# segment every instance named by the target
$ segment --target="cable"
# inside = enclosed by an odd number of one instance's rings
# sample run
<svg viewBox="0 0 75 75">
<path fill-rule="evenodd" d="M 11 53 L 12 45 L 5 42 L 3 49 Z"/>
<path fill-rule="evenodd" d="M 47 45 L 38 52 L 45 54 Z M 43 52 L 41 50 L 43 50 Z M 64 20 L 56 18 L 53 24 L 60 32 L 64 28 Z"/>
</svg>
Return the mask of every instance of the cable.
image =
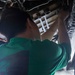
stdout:
<svg viewBox="0 0 75 75">
<path fill-rule="evenodd" d="M 18 4 L 18 6 L 19 6 L 21 10 L 26 11 L 24 5 L 23 7 L 23 2 L 19 1 L 21 0 L 16 0 Z M 25 0 L 24 1 L 25 3 Z"/>
<path fill-rule="evenodd" d="M 45 5 L 52 1 L 53 0 L 50 0 L 47 2 L 34 7 L 29 10 L 25 10 L 25 6 L 24 8 L 23 3 L 27 0 L 23 0 L 23 2 L 22 2 L 19 0 L 0 0 L 1 1 L 5 3 L 8 1 L 10 1 L 18 3 L 19 6 L 21 10 L 23 10 L 29 12 L 35 9 L 40 7 L 41 6 Z"/>
<path fill-rule="evenodd" d="M 52 1 L 53 0 L 49 0 L 48 2 L 42 4 L 32 8 L 33 9 L 27 10 L 29 12 L 35 9 L 40 7 L 41 6 L 45 5 Z"/>
</svg>

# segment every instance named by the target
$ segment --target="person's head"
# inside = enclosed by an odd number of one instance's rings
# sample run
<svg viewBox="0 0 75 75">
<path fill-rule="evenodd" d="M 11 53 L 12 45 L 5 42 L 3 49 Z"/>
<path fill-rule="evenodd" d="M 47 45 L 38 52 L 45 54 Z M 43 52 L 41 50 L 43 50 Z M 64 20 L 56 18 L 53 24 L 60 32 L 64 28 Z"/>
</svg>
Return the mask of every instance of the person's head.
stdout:
<svg viewBox="0 0 75 75">
<path fill-rule="evenodd" d="M 0 32 L 6 36 L 8 40 L 20 34 L 23 34 L 24 38 L 25 36 L 32 39 L 36 39 L 40 38 L 40 36 L 39 31 L 37 26 L 33 21 L 28 13 L 21 10 L 17 8 L 9 7 L 8 7 L 4 9 L 2 13 L 0 25 Z"/>
</svg>

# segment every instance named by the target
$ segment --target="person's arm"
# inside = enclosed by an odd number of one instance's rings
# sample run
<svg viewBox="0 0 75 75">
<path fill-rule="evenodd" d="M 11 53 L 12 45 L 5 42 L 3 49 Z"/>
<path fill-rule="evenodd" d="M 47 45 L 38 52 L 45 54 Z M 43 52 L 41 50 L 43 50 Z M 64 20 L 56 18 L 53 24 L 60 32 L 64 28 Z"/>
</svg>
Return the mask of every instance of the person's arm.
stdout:
<svg viewBox="0 0 75 75">
<path fill-rule="evenodd" d="M 59 39 L 58 37 L 59 43 L 68 43 L 70 46 L 70 40 L 68 35 L 67 30 L 65 26 L 65 21 L 64 20 L 67 16 L 66 17 L 67 13 L 63 11 L 61 11 L 60 15 L 59 13 L 58 24 L 58 33 Z"/>
<path fill-rule="evenodd" d="M 62 68 L 63 65 L 67 65 L 68 61 L 70 60 L 71 54 L 71 45 L 69 37 L 67 31 L 65 24 L 65 20 L 64 20 L 68 15 L 68 13 L 64 11 L 61 11 L 59 15 L 58 22 L 58 41 L 59 45 L 62 50 L 63 55 L 64 57 L 64 61 L 61 66 Z"/>
<path fill-rule="evenodd" d="M 56 18 L 56 20 L 51 26 L 49 30 L 41 36 L 42 40 L 46 40 L 45 39 L 51 40 L 58 27 L 58 20 Z"/>
</svg>

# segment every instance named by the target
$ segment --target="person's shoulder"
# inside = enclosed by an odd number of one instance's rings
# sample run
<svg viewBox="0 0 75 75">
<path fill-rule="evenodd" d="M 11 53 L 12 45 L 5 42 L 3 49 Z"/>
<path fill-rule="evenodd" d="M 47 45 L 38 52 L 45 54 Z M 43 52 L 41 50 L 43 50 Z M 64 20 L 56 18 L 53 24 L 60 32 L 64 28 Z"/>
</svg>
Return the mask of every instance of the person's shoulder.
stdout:
<svg viewBox="0 0 75 75">
<path fill-rule="evenodd" d="M 34 45 L 38 45 L 45 46 L 43 45 L 47 46 L 51 47 L 49 46 L 54 47 L 58 47 L 60 46 L 56 43 L 52 41 L 45 39 L 47 40 L 39 41 L 41 40 L 32 41 L 32 44 Z"/>
<path fill-rule="evenodd" d="M 35 45 L 44 45 L 54 43 L 52 41 L 46 40 L 41 41 L 39 40 L 35 40 L 37 41 L 32 41 L 32 44 Z"/>
<path fill-rule="evenodd" d="M 34 40 L 32 45 L 35 47 L 39 47 L 40 49 L 40 47 L 44 49 L 48 49 L 55 52 L 56 51 L 57 52 L 61 50 L 58 44 L 54 42 L 49 40 L 45 40 L 41 41 L 40 40 L 36 40 L 35 42 Z"/>
<path fill-rule="evenodd" d="M 54 59 L 60 56 L 62 52 L 61 47 L 60 49 L 59 45 L 52 41 L 46 40 L 42 41 L 36 40 L 33 45 L 32 48 L 33 50 L 39 53 L 41 52 L 42 53 L 45 55 L 48 55 L 49 57 Z"/>
</svg>

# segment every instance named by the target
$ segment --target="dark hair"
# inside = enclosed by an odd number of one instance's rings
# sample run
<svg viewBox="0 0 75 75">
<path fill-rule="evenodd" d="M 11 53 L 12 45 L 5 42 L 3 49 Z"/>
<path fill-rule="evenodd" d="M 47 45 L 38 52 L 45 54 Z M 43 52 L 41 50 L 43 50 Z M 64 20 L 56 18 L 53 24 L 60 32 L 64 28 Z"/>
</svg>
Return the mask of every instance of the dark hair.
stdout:
<svg viewBox="0 0 75 75">
<path fill-rule="evenodd" d="M 5 8 L 2 12 L 1 20 L 0 25 L 0 32 L 6 36 L 7 38 L 8 39 L 9 39 L 15 36 L 20 33 L 25 31 L 26 29 L 26 23 L 28 16 L 30 19 L 30 16 L 27 12 L 23 11 L 18 8 L 15 8 L 11 7 L 9 8 Z"/>
</svg>

